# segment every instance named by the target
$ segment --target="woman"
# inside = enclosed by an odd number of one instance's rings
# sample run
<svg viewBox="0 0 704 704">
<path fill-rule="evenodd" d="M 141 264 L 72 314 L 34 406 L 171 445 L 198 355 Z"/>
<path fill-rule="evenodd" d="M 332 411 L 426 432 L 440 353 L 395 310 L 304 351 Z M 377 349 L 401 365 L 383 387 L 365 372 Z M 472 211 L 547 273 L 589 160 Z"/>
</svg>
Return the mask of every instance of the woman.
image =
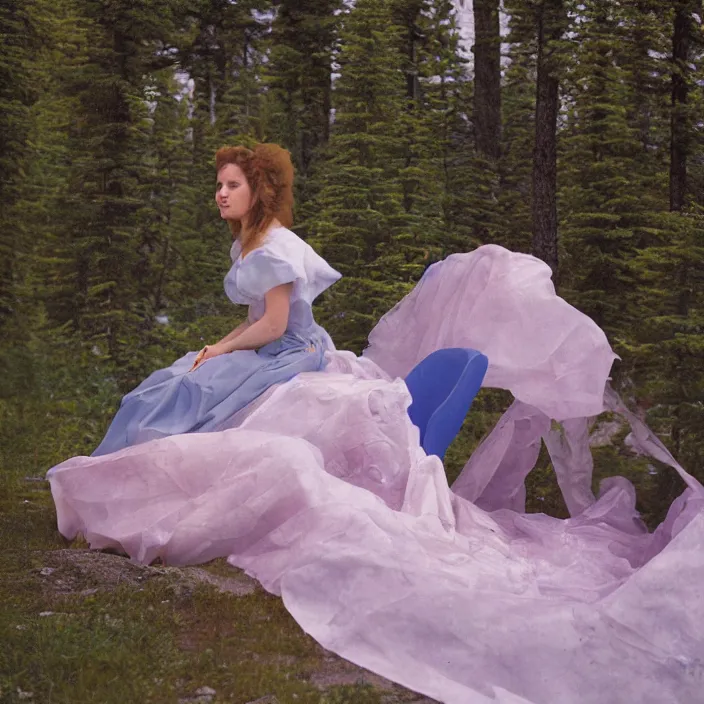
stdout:
<svg viewBox="0 0 704 704">
<path fill-rule="evenodd" d="M 228 222 L 234 239 L 231 251 L 232 266 L 224 280 L 225 292 L 232 303 L 249 305 L 248 319 L 215 344 L 206 346 L 199 352 L 189 352 L 167 368 L 156 371 L 123 398 L 120 408 L 94 456 L 111 453 L 122 448 L 164 436 L 197 431 L 211 431 L 274 384 L 288 380 L 300 372 L 321 370 L 324 366 L 324 352 L 334 347 L 327 333 L 314 322 L 311 305 L 316 297 L 342 276 L 287 227 L 292 224 L 293 186 L 293 166 L 288 152 L 275 144 L 260 144 L 251 150 L 242 146 L 221 148 L 216 155 L 217 182 L 216 201 L 222 218 Z"/>
</svg>

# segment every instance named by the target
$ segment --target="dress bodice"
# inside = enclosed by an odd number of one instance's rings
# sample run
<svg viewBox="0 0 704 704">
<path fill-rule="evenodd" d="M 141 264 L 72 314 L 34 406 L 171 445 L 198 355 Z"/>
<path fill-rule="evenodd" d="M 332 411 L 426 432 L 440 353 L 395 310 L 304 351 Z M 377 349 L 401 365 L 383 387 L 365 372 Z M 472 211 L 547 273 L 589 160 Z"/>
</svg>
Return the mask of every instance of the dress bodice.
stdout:
<svg viewBox="0 0 704 704">
<path fill-rule="evenodd" d="M 248 320 L 255 323 L 265 312 L 265 295 L 271 288 L 286 283 L 293 283 L 290 305 L 288 332 L 306 332 L 315 326 L 311 306 L 317 296 L 341 278 L 341 274 L 334 269 L 308 244 L 287 228 L 280 227 L 270 230 L 262 244 L 243 258 L 239 240 L 233 243 L 231 250 L 232 265 L 224 280 L 225 292 L 232 303 L 249 305 Z"/>
</svg>

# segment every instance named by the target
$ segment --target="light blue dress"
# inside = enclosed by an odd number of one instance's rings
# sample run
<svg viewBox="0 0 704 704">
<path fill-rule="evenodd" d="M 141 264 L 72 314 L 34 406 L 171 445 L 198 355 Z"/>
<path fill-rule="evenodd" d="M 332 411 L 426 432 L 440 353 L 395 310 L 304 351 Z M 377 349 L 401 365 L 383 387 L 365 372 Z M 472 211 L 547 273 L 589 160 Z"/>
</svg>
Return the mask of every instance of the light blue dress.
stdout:
<svg viewBox="0 0 704 704">
<path fill-rule="evenodd" d="M 342 276 L 292 231 L 282 227 L 270 230 L 262 245 L 242 259 L 240 243 L 236 240 L 231 249 L 232 266 L 224 280 L 225 292 L 232 303 L 249 305 L 248 320 L 254 324 L 265 312 L 264 294 L 279 284 L 293 283 L 288 324 L 283 336 L 257 350 L 236 351 L 207 360 L 190 372 L 197 352 L 189 352 L 166 368 L 157 370 L 124 397 L 104 439 L 92 455 L 103 455 L 156 438 L 182 433 L 216 430 L 231 415 L 252 401 L 273 384 L 287 381 L 299 373 L 324 369 L 324 351 L 335 348 L 327 332 L 314 321 L 311 305 L 316 297 Z"/>
</svg>

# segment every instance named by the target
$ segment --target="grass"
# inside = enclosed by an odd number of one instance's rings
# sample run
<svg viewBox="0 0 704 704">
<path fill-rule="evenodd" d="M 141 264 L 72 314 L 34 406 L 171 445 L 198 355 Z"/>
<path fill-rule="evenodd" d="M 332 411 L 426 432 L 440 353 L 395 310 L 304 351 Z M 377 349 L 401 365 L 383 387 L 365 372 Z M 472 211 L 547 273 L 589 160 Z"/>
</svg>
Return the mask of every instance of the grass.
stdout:
<svg viewBox="0 0 704 704">
<path fill-rule="evenodd" d="M 217 703 L 304 704 L 395 704 L 431 701 L 375 676 L 324 650 L 298 626 L 279 600 L 221 559 L 204 566 L 202 570 L 136 566 L 123 557 L 89 551 L 79 540 L 70 545 L 57 533 L 54 506 L 44 475 L 48 468 L 71 455 L 88 453 L 97 444 L 120 397 L 117 388 L 98 365 L 85 357 L 74 364 L 56 362 L 59 351 L 40 348 L 28 382 L 27 356 L 19 360 L 15 379 L 8 371 L 0 396 L 0 541 L 0 703 L 44 704 Z M 492 427 L 510 401 L 504 392 L 482 390 L 454 444 L 447 451 L 445 466 L 451 484 L 484 433 Z M 560 515 L 567 514 L 545 452 L 528 480 L 528 510 Z M 608 474 L 627 473 L 649 499 L 659 489 L 652 476 L 615 447 L 595 451 L 595 481 Z M 218 590 L 217 579 L 233 579 L 244 587 L 240 596 Z M 215 585 L 203 582 L 203 574 L 211 575 Z M 661 509 L 647 517 L 660 520 Z"/>
<path fill-rule="evenodd" d="M 94 443 L 111 404 L 89 410 L 85 401 L 74 405 L 37 394 L 0 398 L 0 604 L 0 703 L 5 704 L 104 704 L 204 702 L 244 704 L 261 700 L 261 704 L 389 704 L 430 701 L 327 652 L 298 626 L 280 600 L 221 559 L 196 569 L 137 566 L 120 556 L 91 551 L 79 540 L 69 545 L 57 532 L 55 510 L 44 471 L 71 454 L 86 453 Z M 243 584 L 242 595 L 219 591 L 217 582 L 226 579 Z M 88 412 L 93 412 L 91 424 L 81 424 Z M 203 582 L 203 575 L 210 575 L 215 584 Z"/>
<path fill-rule="evenodd" d="M 1 509 L 0 603 L 4 604 L 0 616 L 0 702 L 102 703 L 199 701 L 196 694 L 204 686 L 216 691 L 210 702 L 249 702 L 273 694 L 279 703 L 349 703 L 370 704 L 419 700 L 419 696 L 396 687 L 382 691 L 369 683 L 316 686 L 315 677 L 329 678 L 354 668 L 325 650 L 299 628 L 279 599 L 258 586 L 243 596 L 220 592 L 216 585 L 185 580 L 186 569 L 135 566 L 120 556 L 92 553 L 94 572 L 76 568 L 81 563 L 69 556 L 83 557 L 87 551 L 82 545 L 66 545 L 56 531 L 53 504 L 45 484 L 16 482 L 16 491 L 8 491 L 6 480 Z M 233 576 L 239 572 L 220 559 L 203 567 L 214 576 Z"/>
</svg>

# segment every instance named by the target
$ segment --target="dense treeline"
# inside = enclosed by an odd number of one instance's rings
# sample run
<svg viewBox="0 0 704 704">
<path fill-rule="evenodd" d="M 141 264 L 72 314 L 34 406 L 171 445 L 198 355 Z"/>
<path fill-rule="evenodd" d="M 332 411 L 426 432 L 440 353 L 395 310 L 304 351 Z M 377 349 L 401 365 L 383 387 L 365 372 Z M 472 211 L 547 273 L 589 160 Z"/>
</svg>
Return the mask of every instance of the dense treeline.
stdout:
<svg viewBox="0 0 704 704">
<path fill-rule="evenodd" d="M 470 61 L 460 44 L 454 5 L 450 0 L 143 0 L 7 0 L 0 9 L 0 355 L 5 371 L 1 402 L 6 433 L 26 427 L 26 414 L 40 414 L 53 441 L 47 462 L 94 446 L 120 394 L 150 370 L 234 326 L 236 318 L 220 287 L 228 264 L 228 234 L 213 205 L 213 152 L 221 144 L 255 140 L 276 141 L 291 150 L 298 172 L 296 227 L 346 277 L 322 298 L 317 314 L 339 347 L 360 351 L 375 320 L 417 282 L 430 261 L 489 242 L 536 254 L 552 266 L 560 293 L 604 328 L 620 357 L 614 379 L 686 466 L 696 473 L 704 469 L 704 74 L 701 0 L 504 0 L 509 35 L 499 36 L 499 0 L 474 0 L 475 36 Z M 649 477 L 652 501 L 663 507 L 679 489 L 670 472 Z M 616 453 L 608 459 L 617 471 L 626 461 Z"/>
</svg>

